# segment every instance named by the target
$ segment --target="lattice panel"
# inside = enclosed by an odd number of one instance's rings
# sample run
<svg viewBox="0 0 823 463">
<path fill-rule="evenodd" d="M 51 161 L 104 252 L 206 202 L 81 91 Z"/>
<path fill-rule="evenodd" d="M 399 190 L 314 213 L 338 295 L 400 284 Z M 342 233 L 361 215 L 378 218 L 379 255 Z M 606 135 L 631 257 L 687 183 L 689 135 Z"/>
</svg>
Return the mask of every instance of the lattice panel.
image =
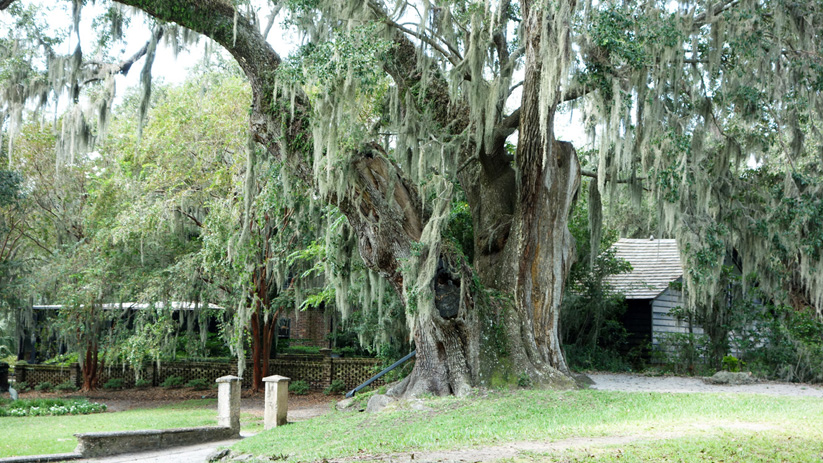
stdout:
<svg viewBox="0 0 823 463">
<path fill-rule="evenodd" d="M 288 377 L 292 381 L 300 380 L 305 381 L 314 389 L 321 389 L 326 387 L 329 383 L 329 376 L 327 372 L 326 364 L 322 362 L 313 362 L 301 360 L 288 360 L 272 359 L 270 362 L 270 374 Z"/>
<path fill-rule="evenodd" d="M 73 375 L 74 365 L 66 367 L 35 365 L 21 365 L 16 367 L 16 381 L 20 382 L 25 381 L 31 389 L 43 382 L 49 382 L 55 386 L 64 382 L 75 380 L 75 385 L 77 380 Z"/>
<path fill-rule="evenodd" d="M 101 369 L 98 373 L 98 384 L 102 388 L 109 379 L 118 378 L 123 379 L 124 383 L 124 387 L 133 387 L 136 379 L 134 369 L 130 367 L 121 365 L 117 365 L 109 367 Z M 148 372 L 143 372 L 140 378 L 152 380 L 152 372 L 150 367 Z"/>
<path fill-rule="evenodd" d="M 377 373 L 376 368 L 380 361 L 372 359 L 334 359 L 333 366 L 332 380 L 341 379 L 346 385 L 346 389 L 352 389 L 361 384 Z M 377 386 L 384 384 L 383 379 L 379 379 L 371 384 Z"/>
<path fill-rule="evenodd" d="M 269 370 L 264 376 L 275 374 L 288 377 L 293 381 L 299 380 L 306 381 L 314 390 L 326 388 L 334 379 L 342 379 L 348 389 L 354 388 L 374 375 L 379 361 L 374 359 L 345 359 L 311 356 L 289 356 L 269 360 Z M 162 362 L 159 367 L 155 365 L 147 365 L 139 377 L 152 381 L 153 385 L 158 386 L 170 376 L 180 376 L 184 384 L 193 379 L 204 379 L 211 384 L 219 377 L 238 374 L 236 363 L 198 362 Z M 18 367 L 17 381 L 25 381 L 32 387 L 46 380 L 56 385 L 73 379 L 79 387 L 83 381 L 78 365 L 74 365 L 67 367 L 61 367 L 38 365 L 22 365 Z M 101 370 L 98 375 L 100 387 L 111 378 L 122 378 L 126 387 L 133 387 L 137 376 L 132 368 L 119 365 L 112 365 Z M 244 388 L 250 388 L 252 379 L 252 363 L 247 361 L 242 383 Z M 373 383 L 378 386 L 384 384 L 381 379 Z"/>
<path fill-rule="evenodd" d="M 228 375 L 236 375 L 237 371 L 236 364 L 200 362 L 188 362 L 162 363 L 156 369 L 155 385 L 160 385 L 169 377 L 174 376 L 178 376 L 182 378 L 185 385 L 189 380 L 199 379 L 204 379 L 209 383 L 213 383 L 217 378 Z"/>
</svg>

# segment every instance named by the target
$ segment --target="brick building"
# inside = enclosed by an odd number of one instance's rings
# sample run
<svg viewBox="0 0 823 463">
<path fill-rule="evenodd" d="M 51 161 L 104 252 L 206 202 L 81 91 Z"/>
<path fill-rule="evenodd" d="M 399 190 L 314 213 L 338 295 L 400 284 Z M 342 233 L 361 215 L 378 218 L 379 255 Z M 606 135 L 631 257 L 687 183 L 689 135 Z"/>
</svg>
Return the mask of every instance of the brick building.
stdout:
<svg viewBox="0 0 823 463">
<path fill-rule="evenodd" d="M 328 313 L 322 308 L 310 308 L 300 311 L 292 310 L 281 315 L 278 321 L 278 338 L 282 340 L 288 339 L 291 346 L 309 346 L 325 348 L 331 347 L 328 335 L 333 331 L 333 313 Z"/>
</svg>

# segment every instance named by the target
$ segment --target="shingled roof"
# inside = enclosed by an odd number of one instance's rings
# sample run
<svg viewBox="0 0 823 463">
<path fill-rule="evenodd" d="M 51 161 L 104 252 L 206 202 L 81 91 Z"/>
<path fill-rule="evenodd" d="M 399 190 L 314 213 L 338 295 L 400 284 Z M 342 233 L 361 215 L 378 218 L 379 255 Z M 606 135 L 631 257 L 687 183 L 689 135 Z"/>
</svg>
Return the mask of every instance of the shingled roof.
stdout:
<svg viewBox="0 0 823 463">
<path fill-rule="evenodd" d="M 656 297 L 667 288 L 669 284 L 682 276 L 683 272 L 678 248 L 675 239 L 623 239 L 618 240 L 611 248 L 615 250 L 615 256 L 628 261 L 632 266 L 632 272 L 609 276 L 605 280 L 629 299 L 652 299 Z"/>
</svg>

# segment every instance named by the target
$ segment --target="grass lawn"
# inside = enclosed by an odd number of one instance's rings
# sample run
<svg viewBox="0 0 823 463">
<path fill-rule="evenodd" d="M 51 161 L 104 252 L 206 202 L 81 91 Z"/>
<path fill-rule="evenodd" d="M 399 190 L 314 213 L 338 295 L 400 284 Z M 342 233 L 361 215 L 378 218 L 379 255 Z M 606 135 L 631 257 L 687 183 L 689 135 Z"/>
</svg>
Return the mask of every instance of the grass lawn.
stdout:
<svg viewBox="0 0 823 463">
<path fill-rule="evenodd" d="M 480 457 L 471 460 L 488 460 L 496 445 L 515 442 L 537 442 L 545 444 L 546 451 L 529 450 L 504 458 L 514 462 L 665 461 L 703 462 L 708 461 L 823 461 L 823 399 L 776 397 L 757 395 L 633 393 L 584 390 L 563 392 L 545 391 L 492 392 L 478 397 L 460 398 L 435 398 L 424 402 L 428 409 L 416 410 L 405 406 L 396 410 L 374 414 L 340 412 L 264 432 L 235 444 L 232 450 L 264 456 L 288 456 L 288 461 L 310 461 L 359 455 L 414 452 L 418 459 L 426 459 L 425 453 L 447 449 L 480 449 Z M 552 446 L 552 442 L 571 442 L 575 445 Z"/>
<path fill-rule="evenodd" d="M 203 399 L 201 400 L 190 400 L 157 408 L 132 410 L 84 415 L 18 417 L 4 417 L 0 419 L 0 457 L 71 452 L 78 445 L 74 433 L 152 429 L 164 429 L 182 427 L 216 425 L 216 411 L 212 408 L 217 399 Z M 262 425 L 257 424 L 258 418 L 243 414 L 240 421 L 245 424 L 251 421 L 253 430 L 262 429 Z"/>
</svg>

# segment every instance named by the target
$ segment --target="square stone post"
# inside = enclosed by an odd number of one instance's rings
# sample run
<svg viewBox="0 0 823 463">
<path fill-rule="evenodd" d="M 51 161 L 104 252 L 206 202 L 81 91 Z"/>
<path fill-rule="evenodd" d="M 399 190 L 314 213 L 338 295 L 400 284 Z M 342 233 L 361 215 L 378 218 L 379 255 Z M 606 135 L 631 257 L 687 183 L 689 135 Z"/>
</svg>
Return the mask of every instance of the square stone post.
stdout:
<svg viewBox="0 0 823 463">
<path fill-rule="evenodd" d="M 240 404 L 241 382 L 242 378 L 230 375 L 221 377 L 216 379 L 218 386 L 218 426 L 229 427 L 235 430 L 239 433 L 240 427 Z"/>
<path fill-rule="evenodd" d="M 288 400 L 288 389 L 290 378 L 277 375 L 273 375 L 263 378 L 265 389 L 264 430 L 268 430 L 276 426 L 281 426 L 287 424 Z"/>
</svg>

